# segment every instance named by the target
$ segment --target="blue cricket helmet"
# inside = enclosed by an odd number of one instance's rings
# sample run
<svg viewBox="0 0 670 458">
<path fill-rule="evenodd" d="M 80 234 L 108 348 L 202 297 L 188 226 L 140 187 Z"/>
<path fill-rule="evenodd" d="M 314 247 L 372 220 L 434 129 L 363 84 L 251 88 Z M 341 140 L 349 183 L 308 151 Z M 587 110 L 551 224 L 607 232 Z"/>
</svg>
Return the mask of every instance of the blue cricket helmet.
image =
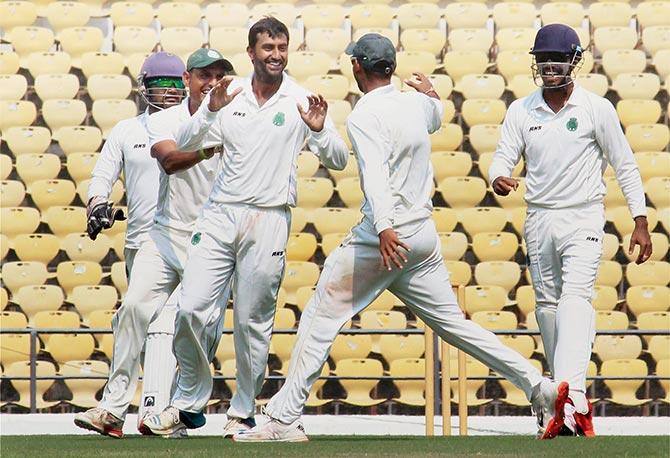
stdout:
<svg viewBox="0 0 670 458">
<path fill-rule="evenodd" d="M 577 51 L 581 51 L 581 44 L 578 36 L 575 30 L 568 26 L 563 24 L 549 24 L 538 30 L 533 47 L 530 52 L 531 54 L 546 53 L 553 53 L 572 54 Z"/>
</svg>

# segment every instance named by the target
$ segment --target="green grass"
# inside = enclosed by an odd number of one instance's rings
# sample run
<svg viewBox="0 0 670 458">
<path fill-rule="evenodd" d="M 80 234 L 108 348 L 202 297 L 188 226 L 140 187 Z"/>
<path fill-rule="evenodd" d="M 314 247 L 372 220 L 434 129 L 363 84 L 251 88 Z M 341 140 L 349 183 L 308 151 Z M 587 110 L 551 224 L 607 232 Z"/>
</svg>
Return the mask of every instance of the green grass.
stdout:
<svg viewBox="0 0 670 458">
<path fill-rule="evenodd" d="M 240 444 L 217 437 L 194 437 L 183 440 L 170 440 L 133 436 L 118 440 L 97 436 L 82 436 L 0 436 L 0 454 L 3 458 L 16 457 L 124 457 L 128 458 L 162 456 L 182 456 L 195 457 L 218 456 L 232 457 L 275 456 L 297 457 L 412 456 L 433 457 L 442 456 L 513 457 L 517 456 L 538 457 L 559 457 L 563 458 L 576 456 L 601 457 L 670 457 L 670 436 L 599 437 L 594 439 L 576 438 L 560 438 L 550 441 L 539 441 L 527 436 L 491 436 L 436 438 L 386 436 L 314 436 L 309 443 L 295 444 Z"/>
</svg>

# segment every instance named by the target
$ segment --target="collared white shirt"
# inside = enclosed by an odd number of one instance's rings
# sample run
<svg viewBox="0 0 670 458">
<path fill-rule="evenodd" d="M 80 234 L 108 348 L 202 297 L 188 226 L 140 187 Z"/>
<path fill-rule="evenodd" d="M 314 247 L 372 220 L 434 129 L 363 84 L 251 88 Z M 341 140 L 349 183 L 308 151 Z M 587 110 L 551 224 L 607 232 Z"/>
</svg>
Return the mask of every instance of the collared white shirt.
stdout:
<svg viewBox="0 0 670 458">
<path fill-rule="evenodd" d="M 203 205 L 210 193 L 221 162 L 220 154 L 216 154 L 210 159 L 204 160 L 185 170 L 169 175 L 165 173 L 158 162 L 160 171 L 157 209 L 155 216 L 155 222 L 168 228 L 186 231 L 191 231 Z M 188 97 L 181 104 L 166 109 L 156 113 L 150 117 L 148 124 L 149 142 L 151 147 L 160 141 L 169 140 L 176 141 L 177 133 L 181 125 L 189 120 L 191 116 L 188 108 Z"/>
<path fill-rule="evenodd" d="M 606 190 L 602 176 L 608 162 L 611 164 L 633 217 L 646 215 L 645 197 L 638 168 L 631 149 L 622 131 L 615 109 L 608 100 L 576 85 L 566 104 L 558 113 L 554 113 L 544 100 L 541 88 L 526 97 L 515 100 L 509 107 L 502 128 L 501 136 L 489 172 L 491 184 L 499 176 L 509 176 L 523 154 L 526 167 L 526 192 L 525 199 L 530 205 L 548 208 L 564 208 L 602 201 Z"/>
<path fill-rule="evenodd" d="M 362 96 L 347 119 L 347 129 L 358 164 L 362 188 L 365 198 L 362 209 L 365 219 L 373 225 L 378 234 L 387 228 L 391 228 L 404 235 L 409 235 L 431 216 L 432 208 L 433 171 L 430 159 L 431 145 L 429 135 L 440 128 L 443 106 L 440 101 L 417 92 L 400 92 L 390 84 L 373 90 Z"/>
<path fill-rule="evenodd" d="M 260 107 L 251 87 L 252 76 L 233 81 L 227 90 L 231 92 L 240 86 L 243 90 L 225 107 L 218 112 L 210 112 L 207 97 L 199 109 L 179 131 L 177 145 L 180 150 L 189 151 L 222 144 L 224 148 L 222 170 L 215 183 L 210 200 L 221 203 L 239 203 L 263 207 L 272 207 L 285 205 L 296 206 L 297 167 L 296 162 L 297 156 L 306 141 L 311 151 L 318 155 L 322 164 L 329 168 L 340 170 L 347 165 L 348 149 L 328 116 L 321 132 L 314 132 L 304 123 L 297 109 L 298 102 L 307 110 L 307 96 L 311 94 L 284 73 L 281 85 L 276 93 Z"/>
<path fill-rule="evenodd" d="M 92 173 L 92 177 L 88 191 L 88 200 L 97 195 L 108 198 L 111 193 L 113 185 L 118 179 L 123 169 L 128 211 L 128 221 L 125 242 L 125 246 L 130 249 L 138 249 L 153 223 L 158 193 L 159 173 L 159 168 L 150 153 L 149 141 L 146 124 L 150 114 L 146 111 L 138 116 L 123 120 L 116 124 L 110 133 L 102 149 Z"/>
</svg>

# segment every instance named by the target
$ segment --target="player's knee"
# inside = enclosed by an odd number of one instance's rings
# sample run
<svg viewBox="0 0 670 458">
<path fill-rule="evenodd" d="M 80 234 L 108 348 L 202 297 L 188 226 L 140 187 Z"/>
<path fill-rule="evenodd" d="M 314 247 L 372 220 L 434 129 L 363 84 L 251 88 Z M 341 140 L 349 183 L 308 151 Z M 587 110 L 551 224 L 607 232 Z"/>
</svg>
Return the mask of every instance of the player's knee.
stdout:
<svg viewBox="0 0 670 458">
<path fill-rule="evenodd" d="M 557 308 L 558 304 L 555 302 L 537 302 L 535 308 L 536 313 L 556 313 Z"/>
<path fill-rule="evenodd" d="M 566 292 L 562 295 L 560 299 L 559 304 L 565 304 L 567 303 L 576 304 L 592 309 L 591 302 L 592 295 L 590 291 L 574 290 L 575 291 Z"/>
</svg>

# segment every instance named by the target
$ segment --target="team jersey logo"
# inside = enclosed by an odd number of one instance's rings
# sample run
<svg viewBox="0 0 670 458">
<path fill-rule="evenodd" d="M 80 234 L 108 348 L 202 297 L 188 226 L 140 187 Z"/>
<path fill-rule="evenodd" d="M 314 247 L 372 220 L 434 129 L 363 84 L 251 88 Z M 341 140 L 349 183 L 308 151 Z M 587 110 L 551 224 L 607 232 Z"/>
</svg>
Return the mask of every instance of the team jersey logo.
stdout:
<svg viewBox="0 0 670 458">
<path fill-rule="evenodd" d="M 576 131 L 578 127 L 578 122 L 576 118 L 573 117 L 569 119 L 569 120 L 566 124 L 566 126 L 567 130 L 572 131 Z"/>
<path fill-rule="evenodd" d="M 280 126 L 284 125 L 285 121 L 285 114 L 282 112 L 277 112 L 273 119 L 273 124 L 276 126 Z"/>
<path fill-rule="evenodd" d="M 201 234 L 200 232 L 196 232 L 192 237 L 191 242 L 192 245 L 197 245 L 201 240 Z"/>
</svg>

